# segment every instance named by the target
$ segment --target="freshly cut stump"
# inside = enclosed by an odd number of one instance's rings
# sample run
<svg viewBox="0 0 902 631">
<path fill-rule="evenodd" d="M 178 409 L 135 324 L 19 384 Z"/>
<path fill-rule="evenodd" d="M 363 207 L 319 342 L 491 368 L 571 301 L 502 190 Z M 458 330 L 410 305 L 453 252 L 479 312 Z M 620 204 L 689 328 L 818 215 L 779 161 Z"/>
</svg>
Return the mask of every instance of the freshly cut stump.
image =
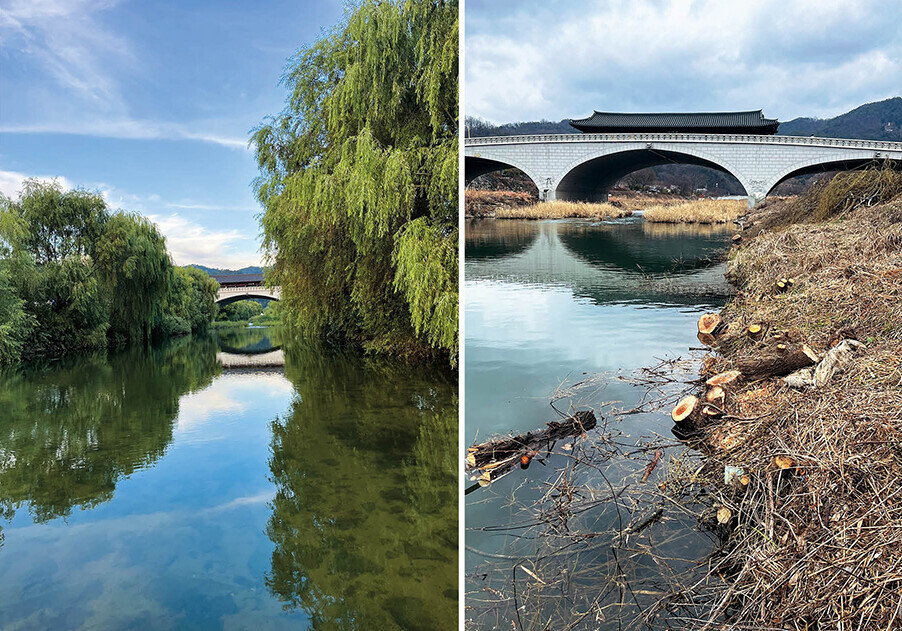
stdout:
<svg viewBox="0 0 902 631">
<path fill-rule="evenodd" d="M 739 381 L 743 377 L 743 373 L 738 370 L 731 370 L 716 375 L 710 378 L 706 381 L 706 385 L 710 387 L 717 386 L 723 387 L 732 385 Z"/>
<path fill-rule="evenodd" d="M 774 458 L 774 463 L 779 469 L 784 470 L 788 470 L 793 468 L 795 464 L 792 458 L 788 456 L 783 455 L 779 455 Z"/>
<path fill-rule="evenodd" d="M 722 407 L 725 400 L 725 389 L 717 384 L 709 389 L 705 395 L 705 400 L 718 406 Z"/>
<path fill-rule="evenodd" d="M 672 420 L 676 423 L 681 423 L 693 420 L 699 407 L 699 402 L 697 397 L 693 395 L 688 396 L 683 398 L 672 411 L 671 414 Z"/>
<path fill-rule="evenodd" d="M 720 325 L 722 321 L 720 315 L 713 313 L 706 313 L 701 316 L 698 321 L 698 330 L 700 334 L 713 334 Z"/>
</svg>

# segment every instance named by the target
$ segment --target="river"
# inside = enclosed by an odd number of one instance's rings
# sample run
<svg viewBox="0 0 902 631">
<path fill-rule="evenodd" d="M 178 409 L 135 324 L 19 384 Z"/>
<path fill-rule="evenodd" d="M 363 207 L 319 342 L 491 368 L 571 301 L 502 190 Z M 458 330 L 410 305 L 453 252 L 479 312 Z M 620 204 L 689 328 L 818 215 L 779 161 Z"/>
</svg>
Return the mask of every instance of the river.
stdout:
<svg viewBox="0 0 902 631">
<path fill-rule="evenodd" d="M 558 417 L 550 402 L 563 412 L 592 407 L 604 422 L 581 441 L 557 445 L 548 460 L 536 459 L 527 470 L 517 469 L 486 488 L 472 487 L 466 502 L 466 596 L 468 629 L 614 629 L 647 628 L 639 621 L 715 543 L 712 536 L 698 528 L 694 515 L 667 505 L 655 494 L 669 459 L 694 457 L 672 434 L 668 408 L 625 414 L 647 400 L 648 388 L 628 379 L 639 370 L 666 360 L 684 359 L 683 369 L 697 367 L 696 321 L 701 312 L 723 305 L 731 289 L 724 279 L 724 258 L 732 233 L 728 228 L 648 224 L 637 217 L 606 222 L 562 221 L 472 220 L 466 232 L 466 383 L 465 438 L 469 445 L 495 435 L 539 429 Z M 663 509 L 663 515 L 635 536 L 619 540 L 614 533 L 639 522 L 648 508 Z M 644 485 L 638 480 L 654 451 L 635 451 L 639 444 L 662 448 L 665 462 Z M 674 619 L 665 610 L 650 617 L 653 627 L 670 629 Z M 681 385 L 662 382 L 656 386 L 661 396 L 678 396 Z M 604 500 L 617 492 L 620 502 Z"/>
<path fill-rule="evenodd" d="M 179 339 L 155 348 L 77 356 L 56 362 L 11 367 L 0 372 L 0 629 L 362 629 L 415 630 L 456 629 L 457 603 L 457 410 L 455 374 L 443 367 L 412 366 L 288 340 L 279 328 L 222 330 L 209 336 Z M 216 353 L 261 353 L 279 348 L 284 352 L 284 368 L 224 370 Z"/>
</svg>

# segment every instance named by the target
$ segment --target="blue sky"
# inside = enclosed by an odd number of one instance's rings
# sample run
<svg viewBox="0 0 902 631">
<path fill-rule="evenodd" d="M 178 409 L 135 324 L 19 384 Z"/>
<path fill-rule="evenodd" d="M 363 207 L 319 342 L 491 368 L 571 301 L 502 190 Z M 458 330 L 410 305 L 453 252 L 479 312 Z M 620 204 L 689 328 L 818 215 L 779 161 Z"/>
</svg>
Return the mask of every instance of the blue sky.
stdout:
<svg viewBox="0 0 902 631">
<path fill-rule="evenodd" d="M 466 113 L 498 123 L 588 116 L 594 109 L 616 111 L 708 111 L 762 109 L 767 116 L 787 120 L 802 116 L 832 117 L 865 103 L 902 94 L 902 2 L 889 0 L 467 0 L 465 20 L 466 36 Z"/>
<path fill-rule="evenodd" d="M 258 212 L 251 185 L 258 172 L 248 142 L 249 132 L 266 117 L 281 110 L 287 93 L 278 83 L 290 55 L 310 44 L 343 17 L 343 0 L 272 1 L 264 3 L 237 1 L 150 2 L 135 0 L 0 0 L 0 192 L 14 197 L 25 177 L 57 178 L 65 186 L 101 191 L 112 207 L 136 211 L 153 218 L 164 232 L 176 263 L 235 268 L 260 262 Z"/>
</svg>

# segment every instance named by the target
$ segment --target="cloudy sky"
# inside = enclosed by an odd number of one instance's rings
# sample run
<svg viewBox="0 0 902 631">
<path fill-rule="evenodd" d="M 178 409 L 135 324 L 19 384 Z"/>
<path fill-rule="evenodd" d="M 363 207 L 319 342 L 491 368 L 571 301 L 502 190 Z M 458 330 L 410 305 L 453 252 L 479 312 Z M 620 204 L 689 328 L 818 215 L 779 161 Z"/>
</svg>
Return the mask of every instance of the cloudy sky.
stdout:
<svg viewBox="0 0 902 631">
<path fill-rule="evenodd" d="M 166 235 L 176 263 L 235 268 L 260 262 L 257 214 L 259 210 L 250 184 L 258 173 L 247 140 L 252 127 L 281 109 L 287 92 L 278 83 L 288 57 L 317 38 L 343 15 L 343 0 L 271 0 L 262 4 L 236 0 L 158 1 L 124 0 L 0 0 L 0 192 L 15 197 L 25 176 L 55 177 L 66 187 L 78 186 L 104 193 L 112 207 L 138 211 L 154 219 Z"/>
<path fill-rule="evenodd" d="M 630 111 L 706 111 L 763 109 L 766 116 L 787 120 L 801 116 L 832 117 L 869 102 L 902 94 L 902 1 L 886 0 L 466 0 L 466 113 L 498 123 L 588 116 L 593 110 Z"/>
</svg>

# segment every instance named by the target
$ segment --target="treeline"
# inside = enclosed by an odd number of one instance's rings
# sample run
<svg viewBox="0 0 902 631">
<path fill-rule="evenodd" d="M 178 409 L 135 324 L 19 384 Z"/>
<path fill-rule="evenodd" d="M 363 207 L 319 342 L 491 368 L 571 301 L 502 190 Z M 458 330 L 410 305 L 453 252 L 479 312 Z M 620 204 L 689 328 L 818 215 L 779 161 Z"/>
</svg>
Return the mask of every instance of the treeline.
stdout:
<svg viewBox="0 0 902 631">
<path fill-rule="evenodd" d="M 255 190 L 265 211 L 262 220 L 264 245 L 274 263 L 266 280 L 281 286 L 284 323 L 310 335 L 359 343 L 369 350 L 409 356 L 442 355 L 456 357 L 458 346 L 458 203 L 458 2 L 443 0 L 364 0 L 348 13 L 343 24 L 296 56 L 283 79 L 290 92 L 285 110 L 256 129 L 253 139 L 260 173 Z"/>
<path fill-rule="evenodd" d="M 112 212 L 100 195 L 80 190 L 63 191 L 59 184 L 27 180 L 18 201 L 0 196 L 0 364 L 38 357 L 58 357 L 71 352 L 128 344 L 205 330 L 215 315 L 218 283 L 200 270 L 173 266 L 164 239 L 152 222 L 138 215 L 122 211 Z"/>
</svg>

